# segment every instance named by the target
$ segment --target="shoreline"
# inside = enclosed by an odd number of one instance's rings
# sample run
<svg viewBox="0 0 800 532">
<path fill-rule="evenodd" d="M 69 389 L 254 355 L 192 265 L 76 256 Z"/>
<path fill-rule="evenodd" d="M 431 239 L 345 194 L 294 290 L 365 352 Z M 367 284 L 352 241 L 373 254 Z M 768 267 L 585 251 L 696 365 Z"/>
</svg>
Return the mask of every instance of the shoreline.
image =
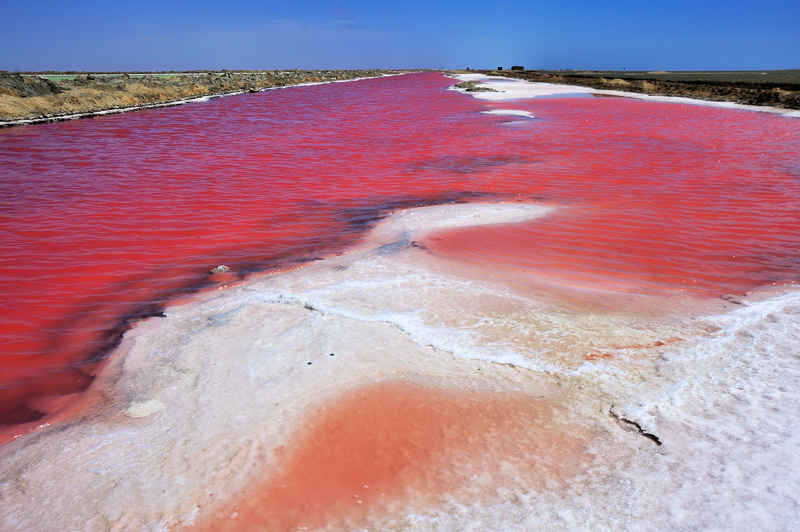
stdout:
<svg viewBox="0 0 800 532">
<path fill-rule="evenodd" d="M 482 225 L 523 223 L 554 211 L 551 205 L 515 203 L 472 203 L 397 210 L 373 228 L 364 239 L 343 253 L 292 270 L 263 275 L 167 308 L 165 317 L 138 322 L 114 352 L 89 393 L 104 398 L 70 421 L 44 428 L 0 448 L 0 477 L 22 479 L 0 486 L 6 504 L 0 514 L 2 528 L 53 530 L 74 525 L 225 529 L 279 523 L 290 527 L 324 524 L 351 528 L 458 529 L 468 522 L 502 530 L 535 517 L 553 526 L 570 526 L 559 512 L 566 507 L 580 524 L 673 527 L 690 520 L 720 519 L 719 507 L 741 508 L 717 523 L 741 519 L 752 496 L 733 478 L 716 478 L 718 469 L 736 466 L 770 478 L 787 464 L 782 456 L 796 440 L 765 427 L 759 401 L 742 403 L 741 390 L 755 398 L 777 386 L 791 390 L 797 376 L 785 366 L 794 358 L 761 356 L 765 335 L 786 333 L 800 294 L 793 292 L 709 314 L 659 317 L 568 308 L 540 299 L 482 268 L 440 259 L 425 248 L 426 234 Z M 790 510 L 780 497 L 758 498 L 778 518 Z M 375 477 L 325 475 L 326 467 L 342 467 Z M 760 431 L 749 444 L 718 433 Z M 665 502 L 661 490 L 647 489 L 654 474 L 674 496 Z M 782 425 L 797 401 L 776 404 Z M 754 463 L 741 460 L 766 444 L 770 451 Z M 681 518 L 666 510 L 679 499 L 687 513 Z M 35 512 L 33 506 L 45 498 L 50 501 L 49 513 Z M 697 494 L 711 489 L 713 497 L 697 504 Z M 636 513 L 612 511 L 621 500 Z M 794 482 L 784 482 L 781 497 L 794 490 Z M 75 488 L 66 494 L 59 479 Z"/>
<path fill-rule="evenodd" d="M 215 92 L 160 102 L 148 103 L 119 107 L 109 107 L 72 113 L 59 113 L 42 116 L 16 118 L 8 120 L 0 120 L 0 128 L 3 128 L 43 123 L 50 123 L 78 119 L 150 109 L 175 106 L 191 103 L 198 103 L 218 98 L 249 93 L 256 93 L 285 88 L 290 88 L 373 79 L 389 76 L 401 75 L 409 72 L 383 71 L 355 71 L 359 73 L 376 73 L 376 75 L 359 75 L 342 79 L 333 79 L 317 81 L 299 81 L 295 83 L 278 85 L 254 86 L 231 91 Z M 313 72 L 307 77 L 313 77 Z M 1 92 L 0 99 L 4 96 Z"/>
<path fill-rule="evenodd" d="M 160 317 L 131 323 L 90 387 L 80 410 L 0 447 L 0 530 L 126 529 L 143 530 L 341 529 L 345 530 L 738 529 L 745 523 L 760 530 L 790 526 L 800 505 L 800 436 L 793 428 L 800 411 L 800 364 L 795 345 L 800 335 L 800 286 L 759 289 L 734 299 L 699 297 L 681 290 L 661 297 L 632 290 L 621 295 L 609 281 L 577 283 L 564 273 L 521 269 L 494 256 L 486 244 L 498 238 L 479 234 L 495 230 L 513 246 L 544 250 L 542 242 L 519 238 L 526 226 L 562 223 L 590 206 L 563 196 L 490 194 L 477 186 L 434 203 L 404 200 L 348 210 L 359 231 L 349 244 L 277 270 L 238 277 L 218 266 L 213 274 L 226 284 L 169 301 Z M 495 124 L 505 115 L 534 130 L 537 118 L 522 109 L 486 109 L 495 105 L 470 103 L 470 120 Z M 473 261 L 436 245 L 455 241 L 464 230 L 482 250 Z M 623 222 L 628 205 L 617 194 L 609 200 Z M 727 209 L 720 220 L 747 212 Z M 545 83 L 525 86 L 551 92 Z"/>
<path fill-rule="evenodd" d="M 691 91 L 681 94 L 663 94 L 653 90 L 636 92 L 629 90 L 631 83 L 624 80 L 582 77 L 574 79 L 558 75 L 535 76 L 536 72 L 490 71 L 473 71 L 466 73 L 443 71 L 446 75 L 466 82 L 470 86 L 453 89 L 481 99 L 494 100 L 512 99 L 530 97 L 512 95 L 504 97 L 476 87 L 490 87 L 493 80 L 517 81 L 550 87 L 550 91 L 542 91 L 542 96 L 548 95 L 585 93 L 600 96 L 625 97 L 661 102 L 711 106 L 760 112 L 767 112 L 795 118 L 800 117 L 800 108 L 746 103 L 722 99 L 701 98 Z M 55 122 L 86 118 L 202 102 L 218 98 L 277 89 L 363 80 L 410 73 L 406 71 L 362 71 L 379 74 L 318 81 L 300 81 L 288 84 L 260 86 L 250 86 L 232 91 L 212 92 L 164 101 L 115 107 L 103 107 L 86 111 L 57 113 L 40 116 L 25 116 L 0 121 L 0 128 Z M 175 73 L 170 75 L 177 77 L 181 76 L 194 80 L 203 80 L 207 76 L 198 74 Z M 135 83 L 149 76 L 142 78 L 129 78 L 128 83 Z M 315 76 L 317 71 L 303 72 L 306 77 Z M 232 82 L 243 82 L 233 73 Z M 621 87 L 620 81 L 626 81 L 627 87 Z M 0 90 L 0 99 L 8 96 Z M 101 89 L 110 93 L 112 88 Z M 343 71 L 348 76 L 350 71 Z M 253 83 L 250 78 L 246 83 Z M 118 77 L 108 79 L 122 79 Z"/>
<path fill-rule="evenodd" d="M 493 75 L 470 73 L 455 73 L 448 76 L 470 85 L 460 87 L 455 85 L 451 89 L 482 100 L 493 101 L 507 101 L 540 97 L 557 97 L 561 94 L 566 95 L 584 94 L 589 95 L 630 98 L 663 103 L 672 103 L 776 114 L 789 118 L 800 118 L 800 109 L 795 109 L 762 105 L 753 105 L 726 101 L 694 98 L 685 96 L 671 96 L 605 89 L 560 83 L 537 81 L 502 75 Z"/>
<path fill-rule="evenodd" d="M 800 82 L 796 77 L 790 78 L 786 76 L 779 81 L 767 79 L 769 72 L 765 72 L 762 76 L 749 76 L 754 79 L 736 80 L 736 73 L 725 74 L 712 72 L 705 74 L 657 72 L 650 73 L 606 72 L 515 71 L 478 71 L 484 75 L 499 76 L 533 82 L 561 84 L 594 89 L 603 93 L 623 92 L 643 96 L 674 98 L 685 98 L 695 100 L 730 103 L 754 107 L 765 107 L 800 111 Z"/>
</svg>

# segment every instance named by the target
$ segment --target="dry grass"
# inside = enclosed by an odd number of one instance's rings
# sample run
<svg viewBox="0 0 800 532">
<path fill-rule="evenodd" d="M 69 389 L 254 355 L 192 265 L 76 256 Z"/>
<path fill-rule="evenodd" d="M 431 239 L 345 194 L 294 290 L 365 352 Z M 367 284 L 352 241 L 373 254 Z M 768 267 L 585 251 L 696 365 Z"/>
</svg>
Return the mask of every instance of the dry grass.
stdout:
<svg viewBox="0 0 800 532">
<path fill-rule="evenodd" d="M 94 112 L 96 111 L 170 102 L 214 93 L 208 85 L 196 85 L 184 87 L 153 87 L 138 83 L 130 83 L 124 90 L 108 91 L 90 87 L 71 89 L 63 93 L 42 96 L 20 97 L 7 94 L 0 94 L 0 120 L 8 120 Z"/>
<path fill-rule="evenodd" d="M 607 81 L 612 86 L 623 87 L 627 87 L 631 85 L 631 82 L 619 78 L 615 78 Z"/>
<path fill-rule="evenodd" d="M 169 78 L 133 78 L 126 80 L 119 78 L 115 80 L 69 81 L 60 83 L 64 93 L 22 97 L 7 91 L 0 92 L 0 121 L 7 121 L 51 117 L 166 103 L 204 96 L 295 84 L 304 82 L 327 81 L 372 76 L 382 73 L 378 71 L 333 71 L 311 72 L 302 72 L 231 75 L 199 76 L 176 76 Z"/>
<path fill-rule="evenodd" d="M 658 87 L 653 83 L 649 81 L 645 80 L 643 81 L 642 82 L 642 90 L 647 93 L 654 93 L 658 91 Z"/>
</svg>

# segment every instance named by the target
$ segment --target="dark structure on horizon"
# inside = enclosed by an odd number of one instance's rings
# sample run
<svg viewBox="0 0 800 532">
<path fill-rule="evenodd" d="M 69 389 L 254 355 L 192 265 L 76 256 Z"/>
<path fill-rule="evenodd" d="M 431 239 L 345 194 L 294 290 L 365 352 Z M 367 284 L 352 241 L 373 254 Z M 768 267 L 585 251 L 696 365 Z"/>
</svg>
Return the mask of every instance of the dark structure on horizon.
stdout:
<svg viewBox="0 0 800 532">
<path fill-rule="evenodd" d="M 524 67 L 519 65 L 515 65 L 510 68 L 513 71 L 523 71 L 524 69 Z"/>
</svg>

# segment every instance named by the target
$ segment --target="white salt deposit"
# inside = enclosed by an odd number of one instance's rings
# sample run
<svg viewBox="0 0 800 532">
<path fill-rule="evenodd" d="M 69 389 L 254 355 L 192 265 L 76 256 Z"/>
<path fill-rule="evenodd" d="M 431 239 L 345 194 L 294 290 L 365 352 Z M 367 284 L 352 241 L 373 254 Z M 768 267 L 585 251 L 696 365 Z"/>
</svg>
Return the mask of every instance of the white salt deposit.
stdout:
<svg viewBox="0 0 800 532">
<path fill-rule="evenodd" d="M 534 485 L 514 481 L 513 471 L 475 473 L 475 496 L 451 497 L 433 507 L 402 500 L 389 512 L 371 512 L 359 526 L 368 529 L 519 530 L 790 529 L 800 510 L 800 434 L 793 429 L 800 416 L 800 356 L 800 292 L 785 293 L 717 315 L 638 314 L 566 308 L 506 282 L 501 273 L 450 263 L 435 257 L 414 242 L 432 229 L 519 222 L 546 215 L 555 207 L 514 203 L 453 205 L 406 210 L 385 219 L 352 251 L 292 271 L 264 276 L 169 309 L 166 317 L 142 321 L 126 337 L 92 388 L 104 400 L 78 421 L 47 427 L 0 448 L 0 530 L 157 530 L 196 524 L 210 507 L 230 499 L 255 479 L 269 478 L 278 465 L 275 453 L 310 410 L 348 389 L 388 379 L 435 383 L 450 388 L 522 392 L 554 402 L 562 412 L 555 426 L 580 427 L 590 434 L 583 472 L 574 477 L 546 478 Z"/>
<path fill-rule="evenodd" d="M 534 82 L 512 78 L 506 78 L 498 76 L 487 76 L 480 74 L 460 74 L 452 76 L 461 81 L 472 81 L 479 82 L 478 86 L 490 89 L 497 92 L 482 91 L 468 92 L 460 88 L 452 87 L 451 89 L 467 94 L 479 99 L 490 101 L 501 101 L 570 94 L 596 94 L 640 99 L 659 102 L 687 104 L 773 113 L 792 118 L 800 118 L 800 110 L 792 110 L 775 107 L 740 104 L 733 102 L 704 100 L 682 97 L 651 95 L 633 92 L 610 90 L 605 90 L 569 85 Z"/>
<path fill-rule="evenodd" d="M 509 109 L 494 109 L 492 110 L 482 111 L 483 114 L 497 115 L 504 116 L 518 116 L 530 118 L 537 118 L 531 112 L 523 110 Z"/>
<path fill-rule="evenodd" d="M 453 77 L 461 81 L 474 81 L 479 82 L 479 87 L 492 89 L 492 91 L 467 92 L 463 89 L 453 87 L 452 90 L 466 93 L 479 99 L 490 101 L 500 101 L 567 94 L 588 94 L 594 92 L 594 89 L 569 85 L 533 82 L 523 80 L 478 74 L 458 74 Z"/>
<path fill-rule="evenodd" d="M 157 400 L 148 400 L 141 402 L 134 402 L 125 412 L 128 416 L 136 418 L 147 417 L 163 410 L 165 405 Z"/>
<path fill-rule="evenodd" d="M 427 233 L 435 231 L 463 227 L 518 223 L 543 216 L 553 211 L 555 207 L 542 204 L 510 203 L 476 203 L 432 206 L 410 209 L 397 212 L 380 224 L 367 235 L 366 241 L 370 246 L 381 242 L 386 243 L 401 237 L 408 239 L 421 238 Z"/>
<path fill-rule="evenodd" d="M 596 93 L 604 95 L 626 97 L 658 102 L 687 104 L 732 109 L 743 110 L 776 114 L 791 118 L 800 118 L 800 110 L 793 110 L 776 107 L 742 104 L 733 102 L 704 100 L 675 96 L 663 96 L 621 91 L 605 90 L 597 90 Z"/>
</svg>

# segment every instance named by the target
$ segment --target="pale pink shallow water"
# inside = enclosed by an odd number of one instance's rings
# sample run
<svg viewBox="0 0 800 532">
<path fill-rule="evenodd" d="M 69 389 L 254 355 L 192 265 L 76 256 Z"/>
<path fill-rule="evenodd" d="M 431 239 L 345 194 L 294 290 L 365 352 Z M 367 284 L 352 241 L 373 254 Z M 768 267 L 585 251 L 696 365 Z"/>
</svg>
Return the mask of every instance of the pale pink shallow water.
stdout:
<svg viewBox="0 0 800 532">
<path fill-rule="evenodd" d="M 349 83 L 288 89 L 219 99 L 203 103 L 77 121 L 0 130 L 0 296 L 6 311 L 0 323 L 0 421 L 10 434 L 64 406 L 57 398 L 87 389 L 100 363 L 132 319 L 155 314 L 172 298 L 253 272 L 296 264 L 347 248 L 374 221 L 397 207 L 482 198 L 540 200 L 564 206 L 557 214 L 513 228 L 465 229 L 432 236 L 427 246 L 445 256 L 512 269 L 530 276 L 543 275 L 634 292 L 685 292 L 712 297 L 800 278 L 800 131 L 796 120 L 768 114 L 612 98 L 550 98 L 487 104 L 445 89 L 455 82 L 433 72 Z M 531 111 L 536 120 L 480 114 L 482 110 L 509 107 Z M 207 275 L 208 269 L 224 262 L 233 272 L 218 278 Z"/>
</svg>

